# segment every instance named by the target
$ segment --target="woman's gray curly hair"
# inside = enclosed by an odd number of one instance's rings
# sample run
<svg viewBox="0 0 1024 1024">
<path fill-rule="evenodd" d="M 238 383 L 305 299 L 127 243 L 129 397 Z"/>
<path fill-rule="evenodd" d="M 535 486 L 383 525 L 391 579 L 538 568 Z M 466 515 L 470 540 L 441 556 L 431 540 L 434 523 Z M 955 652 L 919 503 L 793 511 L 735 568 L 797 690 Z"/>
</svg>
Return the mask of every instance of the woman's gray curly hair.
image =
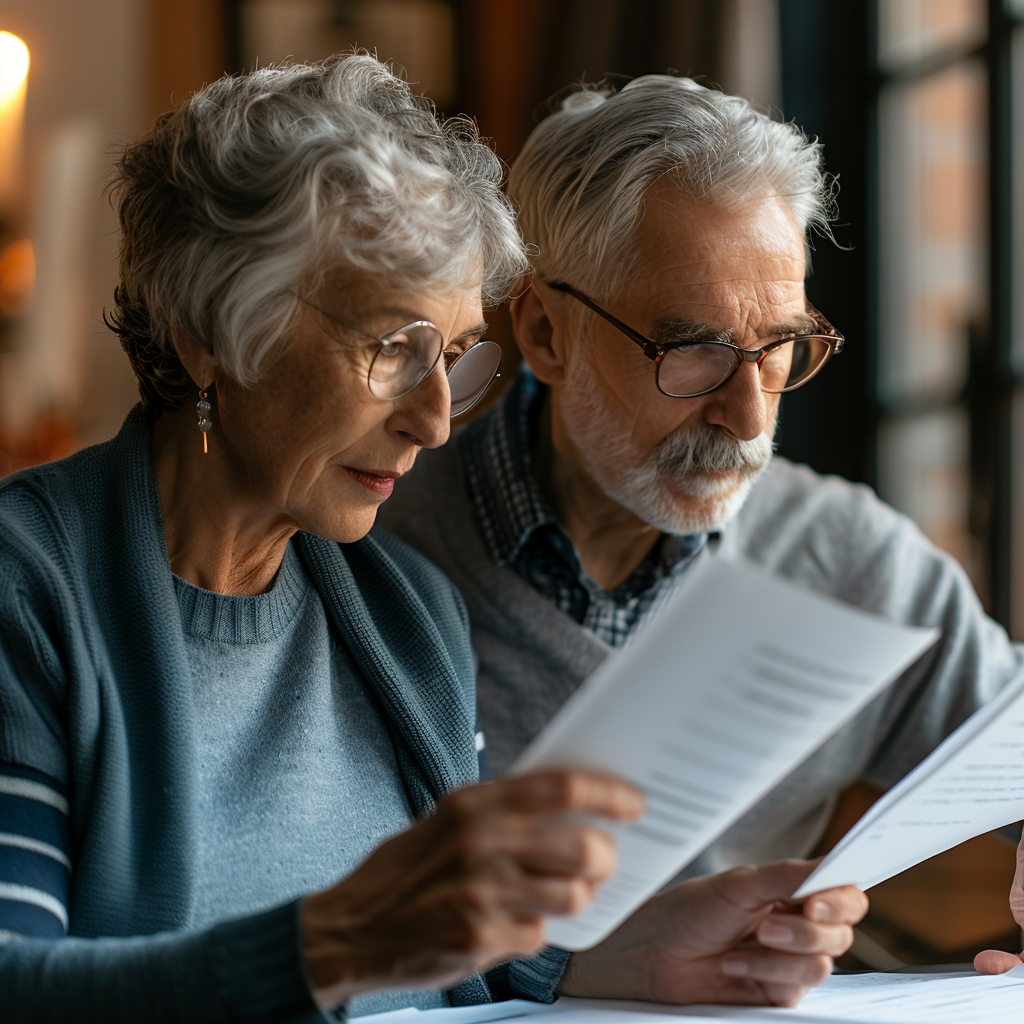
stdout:
<svg viewBox="0 0 1024 1024">
<path fill-rule="evenodd" d="M 175 330 L 206 345 L 229 377 L 250 385 L 297 310 L 296 287 L 336 264 L 381 275 L 390 285 L 461 288 L 483 269 L 482 297 L 486 306 L 502 302 L 528 267 L 512 210 L 501 190 L 503 166 L 467 118 L 441 119 L 428 101 L 413 94 L 408 84 L 370 55 L 355 52 L 318 63 L 271 67 L 214 82 L 175 110 L 161 116 L 144 136 L 123 150 L 113 185 L 122 232 L 115 308 L 104 317 L 123 345 L 138 379 L 144 409 L 151 418 L 181 406 L 194 387 L 176 354 L 170 338 Z"/>
</svg>

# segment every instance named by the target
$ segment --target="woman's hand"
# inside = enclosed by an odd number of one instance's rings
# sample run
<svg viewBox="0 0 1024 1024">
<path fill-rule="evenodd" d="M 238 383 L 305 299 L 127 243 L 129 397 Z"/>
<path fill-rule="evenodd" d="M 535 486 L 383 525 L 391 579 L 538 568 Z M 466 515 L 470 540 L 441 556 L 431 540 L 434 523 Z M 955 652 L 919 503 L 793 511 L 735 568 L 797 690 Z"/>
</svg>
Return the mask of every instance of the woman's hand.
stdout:
<svg viewBox="0 0 1024 1024">
<path fill-rule="evenodd" d="M 572 996 L 648 1000 L 672 1004 L 713 1003 L 795 1006 L 809 988 L 818 984 L 831 972 L 832 958 L 845 952 L 853 942 L 852 928 L 868 910 L 867 896 L 851 886 L 816 893 L 798 905 L 788 899 L 815 866 L 803 861 L 785 861 L 756 867 L 746 867 L 687 881 L 651 899 L 600 945 L 571 957 L 558 993 Z"/>
<path fill-rule="evenodd" d="M 537 774 L 466 788 L 441 799 L 435 814 L 380 846 L 358 869 L 335 886 L 303 900 L 301 917 L 305 962 L 318 1004 L 324 1009 L 365 991 L 425 987 L 448 988 L 473 972 L 499 961 L 535 951 L 544 944 L 544 916 L 577 914 L 590 900 L 599 884 L 615 870 L 612 839 L 600 830 L 565 823 L 565 813 L 596 815 L 619 821 L 633 820 L 643 812 L 643 796 L 623 782 L 583 772 L 563 771 Z"/>
<path fill-rule="evenodd" d="M 1024 964 L 1024 953 L 1017 955 L 1008 952 L 996 950 L 986 950 L 976 955 L 974 962 L 975 970 L 983 974 L 1001 974 Z M 1024 929 L 1024 837 L 1023 835 L 1017 849 L 1016 867 L 1009 898 L 1010 908 L 1016 922 Z"/>
</svg>

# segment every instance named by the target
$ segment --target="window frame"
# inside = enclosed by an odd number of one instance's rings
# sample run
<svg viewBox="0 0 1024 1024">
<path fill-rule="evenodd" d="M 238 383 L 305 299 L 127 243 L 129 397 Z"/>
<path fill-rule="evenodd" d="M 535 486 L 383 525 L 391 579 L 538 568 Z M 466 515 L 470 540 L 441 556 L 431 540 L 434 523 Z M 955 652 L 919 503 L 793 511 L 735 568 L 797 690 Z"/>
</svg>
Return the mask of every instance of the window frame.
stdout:
<svg viewBox="0 0 1024 1024">
<path fill-rule="evenodd" d="M 1014 556 L 1024 574 L 1024 529 L 1014 538 L 1014 491 L 1024 504 L 1024 450 L 1014 453 L 1014 396 L 1024 409 L 1024 326 L 1014 367 L 1013 282 L 1020 275 L 1014 266 L 1014 152 L 1013 31 L 1024 33 L 1024 4 L 1013 10 L 1009 0 L 986 0 L 987 32 L 984 40 L 944 47 L 923 58 L 886 68 L 879 61 L 879 0 L 852 0 L 840 5 L 819 5 L 816 0 L 780 0 L 784 111 L 810 134 L 822 138 L 829 169 L 841 177 L 839 241 L 853 247 L 846 262 L 847 288 L 863 285 L 864 316 L 848 322 L 835 313 L 835 323 L 848 337 L 847 355 L 864 346 L 861 360 L 843 358 L 844 382 L 831 385 L 844 396 L 850 422 L 845 435 L 810 444 L 794 434 L 816 430 L 810 389 L 783 412 L 782 454 L 806 461 L 820 472 L 837 472 L 877 488 L 879 480 L 878 437 L 890 417 L 965 406 L 970 424 L 969 466 L 972 496 L 983 513 L 972 516 L 971 533 L 985 545 L 983 598 L 990 615 L 1009 629 L 1015 620 L 1024 640 L 1024 576 L 1018 582 L 1018 607 L 1014 607 Z M 880 102 L 887 87 L 922 81 L 971 60 L 981 63 L 987 76 L 988 198 L 988 331 L 971 358 L 967 385 L 961 396 L 928 402 L 881 399 L 879 363 L 882 330 L 880 300 Z M 813 273 L 807 285 L 812 298 L 824 306 L 820 292 L 837 289 L 835 259 L 821 260 L 824 274 Z M 844 93 L 829 82 L 833 67 L 821 54 L 844 61 L 848 73 L 859 65 L 862 82 L 848 82 Z M 847 146 L 844 161 L 830 152 L 842 143 L 844 133 L 852 133 L 861 146 L 864 161 L 859 165 Z M 859 215 L 865 218 L 863 233 L 853 223 Z M 1018 413 L 1018 431 L 1024 439 L 1024 426 Z M 1016 250 L 1024 255 L 1023 237 Z"/>
</svg>

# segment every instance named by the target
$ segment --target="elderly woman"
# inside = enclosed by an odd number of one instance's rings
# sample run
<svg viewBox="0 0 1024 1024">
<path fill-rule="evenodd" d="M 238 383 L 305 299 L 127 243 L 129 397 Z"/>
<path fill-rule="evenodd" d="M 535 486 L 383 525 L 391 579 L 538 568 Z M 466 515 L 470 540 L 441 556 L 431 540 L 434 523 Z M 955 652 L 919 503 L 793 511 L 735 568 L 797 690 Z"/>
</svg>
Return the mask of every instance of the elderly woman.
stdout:
<svg viewBox="0 0 1024 1024">
<path fill-rule="evenodd" d="M 465 121 L 442 123 L 375 59 L 355 56 L 221 80 L 157 123 L 120 161 L 121 278 L 111 319 L 137 374 L 142 400 L 113 441 L 7 480 L 0 494 L 0 993 L 15 1021 L 313 1021 L 335 1006 L 357 1013 L 565 993 L 789 1003 L 822 977 L 864 907 L 861 895 L 843 889 L 818 896 L 803 914 L 774 908 L 803 879 L 807 867 L 788 863 L 688 884 L 650 903 L 600 948 L 570 957 L 542 946 L 544 916 L 578 911 L 612 868 L 611 841 L 599 831 L 570 825 L 559 811 L 628 819 L 641 811 L 640 795 L 617 781 L 567 771 L 476 786 L 472 655 L 463 603 L 440 572 L 387 535 L 368 535 L 377 509 L 421 449 L 446 441 L 450 416 L 477 400 L 495 373 L 494 347 L 481 343 L 483 304 L 500 301 L 526 266 L 495 158 Z"/>
</svg>

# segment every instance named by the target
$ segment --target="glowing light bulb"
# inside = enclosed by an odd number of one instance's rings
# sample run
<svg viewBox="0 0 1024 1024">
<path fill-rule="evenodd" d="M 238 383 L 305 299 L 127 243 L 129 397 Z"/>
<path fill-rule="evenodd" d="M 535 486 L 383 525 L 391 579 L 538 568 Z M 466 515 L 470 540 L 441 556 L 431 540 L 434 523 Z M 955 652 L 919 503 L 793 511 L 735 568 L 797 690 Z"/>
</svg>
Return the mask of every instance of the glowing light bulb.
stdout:
<svg viewBox="0 0 1024 1024">
<path fill-rule="evenodd" d="M 30 60 L 28 48 L 21 39 L 6 31 L 0 31 L 0 104 L 10 101 L 22 88 L 28 73 Z"/>
</svg>

